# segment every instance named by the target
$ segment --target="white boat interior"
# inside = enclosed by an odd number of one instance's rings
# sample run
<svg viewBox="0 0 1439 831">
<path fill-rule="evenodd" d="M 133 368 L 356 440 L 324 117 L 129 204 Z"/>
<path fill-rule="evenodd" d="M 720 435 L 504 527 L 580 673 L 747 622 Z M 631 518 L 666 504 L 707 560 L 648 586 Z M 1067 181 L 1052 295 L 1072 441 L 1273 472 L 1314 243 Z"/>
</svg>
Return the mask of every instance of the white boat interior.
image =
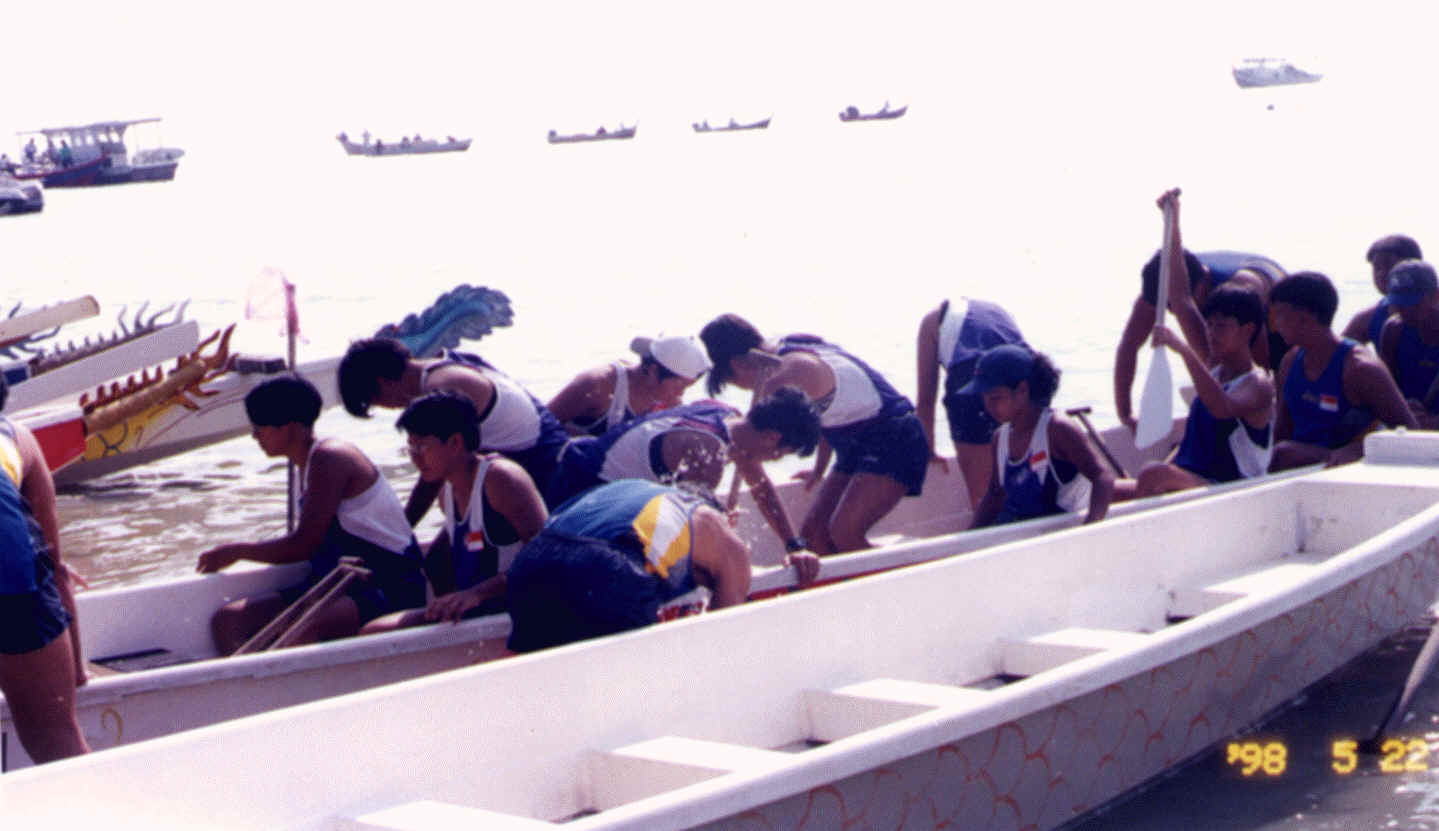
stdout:
<svg viewBox="0 0 1439 831">
<path fill-rule="evenodd" d="M 0 777 L 0 803 L 18 824 L 97 822 L 109 827 L 316 828 L 573 828 L 791 827 L 822 790 L 863 802 L 863 791 L 911 778 L 959 773 L 965 784 L 941 796 L 967 827 L 1057 827 L 1243 728 L 1424 611 L 1439 581 L 1439 434 L 1370 436 L 1366 462 L 1258 484 L 1045 536 L 628 633 L 335 698 Z"/>
</svg>

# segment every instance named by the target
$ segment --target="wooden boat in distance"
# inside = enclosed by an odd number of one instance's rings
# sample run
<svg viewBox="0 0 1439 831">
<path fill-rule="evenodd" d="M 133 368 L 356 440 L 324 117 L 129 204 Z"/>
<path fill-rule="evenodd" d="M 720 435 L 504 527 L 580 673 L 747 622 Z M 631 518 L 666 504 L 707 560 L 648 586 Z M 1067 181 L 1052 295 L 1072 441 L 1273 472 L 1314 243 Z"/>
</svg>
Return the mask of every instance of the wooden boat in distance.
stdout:
<svg viewBox="0 0 1439 831">
<path fill-rule="evenodd" d="M 886 101 L 881 110 L 871 113 L 861 113 L 855 106 L 850 106 L 839 113 L 839 119 L 843 122 L 875 120 L 885 120 L 899 118 L 907 112 L 907 105 L 894 110 L 889 110 L 889 103 Z"/>
<path fill-rule="evenodd" d="M 83 645 L 92 661 L 92 681 L 78 691 L 77 713 L 92 748 L 103 749 L 269 710 L 472 664 L 487 648 L 507 636 L 510 621 L 504 615 L 227 659 L 216 658 L 207 621 L 226 600 L 285 588 L 301 580 L 306 565 L 238 568 L 215 574 L 77 594 L 80 616 L 85 621 Z M 1077 516 L 1064 516 L 963 533 L 971 521 L 961 476 L 933 469 L 922 497 L 904 500 L 874 531 L 876 549 L 826 560 L 823 581 L 838 581 L 1038 535 L 1076 524 Z M 793 571 L 780 567 L 786 553 L 746 493 L 737 530 L 751 545 L 756 566 L 751 597 L 758 600 L 793 590 Z M 28 765 L 0 697 L 0 740 L 10 748 L 0 762 L 0 772 Z M 785 482 L 777 490 L 791 516 L 802 516 L 812 496 L 797 482 Z M 1127 465 L 1137 466 L 1140 455 L 1122 428 L 1113 428 L 1104 436 Z M 1203 490 L 1115 507 L 1115 516 L 1202 496 Z M 666 613 L 676 614 L 698 602 L 698 595 L 678 598 Z"/>
<path fill-rule="evenodd" d="M 721 126 L 711 126 L 707 120 L 692 124 L 693 130 L 698 133 L 716 132 L 739 131 L 759 129 L 767 129 L 771 122 L 772 116 L 758 121 L 746 124 L 741 124 L 731 117 L 727 125 Z"/>
<path fill-rule="evenodd" d="M 629 139 L 634 137 L 637 130 L 637 125 L 626 127 L 622 124 L 617 130 L 609 131 L 602 125 L 595 133 L 581 134 L 573 134 L 563 135 L 552 129 L 548 132 L 547 141 L 552 144 L 561 143 L 572 143 L 619 139 Z"/>
<path fill-rule="evenodd" d="M 350 140 L 345 132 L 341 132 L 336 137 L 348 155 L 373 156 L 393 156 L 467 151 L 473 140 L 469 138 L 459 139 L 449 136 L 443 141 L 435 139 L 424 139 L 418 135 L 413 139 L 406 137 L 396 142 L 370 141 L 367 132 L 362 143 L 357 143 Z"/>
<path fill-rule="evenodd" d="M 0 804 L 25 828 L 90 822 L 103 827 L 362 828 L 475 827 L 605 829 L 831 828 L 881 824 L 875 814 L 912 807 L 904 827 L 1057 828 L 1209 749 L 1422 615 L 1439 584 L 1439 434 L 1412 432 L 1371 435 L 1363 462 L 1273 481 L 764 602 L 318 702 L 0 777 Z"/>
</svg>

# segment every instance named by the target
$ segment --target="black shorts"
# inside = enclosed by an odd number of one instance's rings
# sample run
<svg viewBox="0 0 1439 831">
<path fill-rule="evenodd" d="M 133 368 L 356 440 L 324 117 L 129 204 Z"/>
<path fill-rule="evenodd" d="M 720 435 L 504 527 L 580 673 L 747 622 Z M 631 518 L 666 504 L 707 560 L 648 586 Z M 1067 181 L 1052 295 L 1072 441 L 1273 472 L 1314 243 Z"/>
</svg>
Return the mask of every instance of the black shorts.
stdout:
<svg viewBox="0 0 1439 831">
<path fill-rule="evenodd" d="M 869 473 L 881 475 L 896 480 L 905 487 L 907 496 L 920 496 L 928 465 L 929 451 L 923 428 L 916 415 L 911 412 L 899 417 L 880 419 L 851 429 L 843 429 L 843 435 L 829 438 L 835 453 L 835 472 L 844 474 Z"/>
<path fill-rule="evenodd" d="M 21 654 L 35 651 L 45 646 L 65 631 L 72 619 L 61 601 L 59 590 L 54 579 L 48 553 L 41 552 L 42 563 L 37 566 L 37 589 L 26 592 L 0 594 L 0 654 Z"/>
<path fill-rule="evenodd" d="M 634 558 L 605 541 L 543 531 L 519 551 L 507 574 L 507 597 L 513 628 L 507 644 L 512 652 L 528 652 L 647 626 L 656 622 L 660 605 L 669 598 L 659 577 L 648 573 Z"/>
<path fill-rule="evenodd" d="M 977 394 L 956 393 L 945 396 L 943 402 L 947 413 L 951 439 L 955 444 L 981 444 L 988 445 L 992 440 L 997 424 L 984 408 L 982 396 Z"/>
</svg>

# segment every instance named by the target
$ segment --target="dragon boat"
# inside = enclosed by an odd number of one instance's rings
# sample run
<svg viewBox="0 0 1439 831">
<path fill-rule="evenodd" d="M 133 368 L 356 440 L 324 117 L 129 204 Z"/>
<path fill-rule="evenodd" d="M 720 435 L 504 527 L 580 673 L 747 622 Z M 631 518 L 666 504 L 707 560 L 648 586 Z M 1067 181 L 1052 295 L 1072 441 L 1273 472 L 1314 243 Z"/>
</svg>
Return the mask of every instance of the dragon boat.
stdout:
<svg viewBox="0 0 1439 831">
<path fill-rule="evenodd" d="M 471 138 L 459 139 L 450 136 L 443 140 L 422 138 L 418 136 L 414 139 L 406 138 L 392 142 L 371 141 L 367 132 L 363 141 L 357 143 L 350 139 L 346 133 L 342 132 L 336 136 L 347 155 L 372 156 L 387 156 L 410 155 L 452 152 L 464 152 L 468 150 L 472 142 Z"/>
<path fill-rule="evenodd" d="M 691 124 L 693 129 L 696 133 L 741 131 L 761 129 L 768 129 L 772 116 L 750 123 L 739 123 L 732 117 L 726 125 L 718 126 L 711 126 L 707 120 Z"/>
<path fill-rule="evenodd" d="M 243 435 L 251 429 L 242 404 L 245 396 L 257 383 L 289 369 L 280 357 L 236 355 L 229 349 L 233 326 L 198 341 L 198 325 L 174 320 L 161 326 L 161 312 L 141 320 L 113 335 L 32 359 L 37 374 L 15 386 L 9 410 L 35 433 L 58 485 L 79 482 Z M 422 313 L 381 328 L 377 334 L 399 338 L 417 355 L 433 355 L 465 338 L 476 338 L 513 320 L 506 295 L 490 288 L 462 285 L 442 295 Z M 336 377 L 339 356 L 298 363 L 293 370 L 318 386 L 326 408 L 339 403 Z M 154 366 L 173 359 L 173 366 Z"/>
<path fill-rule="evenodd" d="M 896 823 L 918 828 L 1058 828 L 1248 727 L 1425 612 L 1439 584 L 1439 434 L 1372 434 L 1361 463 L 1151 500 L 1095 525 L 1059 529 L 1074 518 L 1037 520 L 1007 529 L 1023 538 L 962 553 L 968 534 L 904 541 L 852 556 L 928 559 L 900 569 L 603 638 L 360 692 L 0 776 L 0 802 L 16 823 L 88 822 L 148 827 L 411 829 L 453 827 L 609 829 L 832 828 Z M 282 685 L 256 666 L 245 697 L 224 685 L 219 701 L 273 697 Z M 235 658 L 225 682 L 247 674 Z M 116 709 L 106 723 L 129 726 Z"/>
<path fill-rule="evenodd" d="M 137 586 L 80 593 L 77 597 L 93 679 L 79 691 L 77 709 L 91 747 L 109 748 L 255 713 L 465 666 L 492 653 L 508 634 L 509 620 L 503 615 L 230 658 L 217 657 L 207 624 L 214 611 L 230 599 L 292 586 L 307 573 L 305 563 L 271 567 L 248 565 L 211 575 L 187 577 Z M 972 519 L 960 475 L 935 469 L 921 498 L 905 500 L 875 528 L 875 550 L 825 559 L 821 582 L 827 584 L 1038 535 L 1076 525 L 1077 514 L 962 533 Z M 783 567 L 784 549 L 745 493 L 737 531 L 751 544 L 755 565 L 752 600 L 784 595 L 795 588 L 793 572 Z M 0 745 L 6 770 L 30 764 L 12 732 L 8 713 L 0 703 Z M 1140 455 L 1124 429 L 1114 428 L 1101 436 L 1118 453 L 1118 461 L 1133 467 L 1165 446 Z M 1233 485 L 1114 506 L 1113 516 L 1186 501 Z M 811 496 L 797 481 L 779 485 L 780 496 L 792 516 L 802 515 Z M 704 608 L 703 591 L 676 599 L 663 613 L 668 620 Z M 145 611 L 164 608 L 164 616 Z M 1175 441 L 1183 427 L 1176 421 Z"/>
<path fill-rule="evenodd" d="M 554 130 L 550 130 L 547 137 L 547 141 L 552 144 L 561 143 L 573 143 L 632 138 L 636 135 L 637 125 L 626 127 L 621 125 L 618 129 L 611 131 L 601 126 L 595 133 L 561 134 Z"/>
</svg>

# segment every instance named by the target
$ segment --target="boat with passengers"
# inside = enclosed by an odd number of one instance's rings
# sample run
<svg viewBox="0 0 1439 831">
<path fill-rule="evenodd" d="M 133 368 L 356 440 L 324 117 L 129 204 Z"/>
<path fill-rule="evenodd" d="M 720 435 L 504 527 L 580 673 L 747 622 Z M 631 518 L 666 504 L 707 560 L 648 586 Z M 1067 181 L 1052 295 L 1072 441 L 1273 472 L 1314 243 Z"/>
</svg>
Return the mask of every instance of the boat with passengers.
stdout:
<svg viewBox="0 0 1439 831">
<path fill-rule="evenodd" d="M 126 132 L 133 126 L 159 123 L 161 118 L 143 118 L 131 120 L 95 122 L 81 125 L 41 128 L 16 134 L 30 137 L 22 151 L 23 164 L 14 175 L 22 179 L 41 179 L 46 187 L 67 187 L 172 180 L 184 151 L 173 147 L 153 147 L 130 152 L 125 143 Z M 46 144 L 44 150 L 38 149 L 33 140 L 36 136 L 44 137 Z"/>
</svg>

